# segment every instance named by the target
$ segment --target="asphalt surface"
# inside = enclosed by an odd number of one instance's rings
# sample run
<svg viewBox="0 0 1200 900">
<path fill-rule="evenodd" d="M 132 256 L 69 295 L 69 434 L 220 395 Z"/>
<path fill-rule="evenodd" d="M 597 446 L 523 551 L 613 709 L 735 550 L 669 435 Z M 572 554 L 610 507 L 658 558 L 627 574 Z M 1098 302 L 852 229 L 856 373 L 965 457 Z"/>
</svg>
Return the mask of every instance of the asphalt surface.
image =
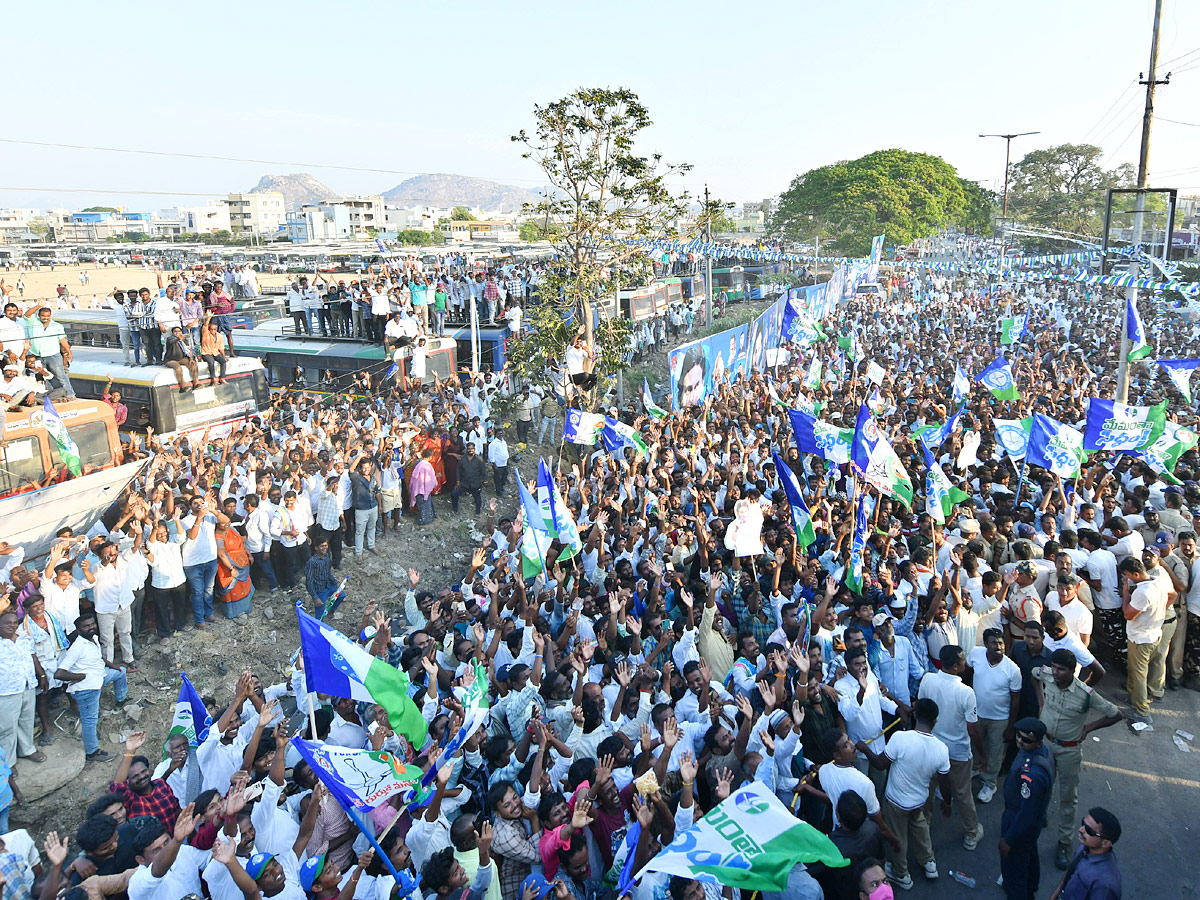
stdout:
<svg viewBox="0 0 1200 900">
<path fill-rule="evenodd" d="M 1135 733 L 1127 721 L 1093 733 L 1087 738 L 1079 794 L 1080 819 L 1091 806 L 1103 806 L 1119 816 L 1123 833 L 1115 849 L 1123 877 L 1123 895 L 1126 900 L 1200 900 L 1200 693 L 1183 688 L 1167 692 L 1162 702 L 1152 704 L 1153 731 Z M 962 845 L 962 826 L 956 814 L 945 820 L 935 810 L 932 837 L 940 878 L 927 882 L 910 852 L 910 872 L 916 884 L 910 892 L 896 890 L 896 896 L 1003 897 L 997 882 L 1000 872 L 997 844 L 1003 805 L 1002 789 L 988 804 L 975 804 L 986 833 L 975 852 L 967 852 Z M 1036 898 L 1049 898 L 1063 874 L 1054 865 L 1058 803 L 1053 799 L 1047 813 L 1052 826 L 1044 830 L 1039 841 L 1041 876 Z M 1110 672 L 1099 689 L 1128 716 L 1131 708 L 1117 699 L 1121 679 Z M 1190 753 L 1180 750 L 1172 740 L 1178 728 L 1194 735 Z M 951 869 L 974 876 L 977 886 L 973 890 L 949 879 Z"/>
</svg>

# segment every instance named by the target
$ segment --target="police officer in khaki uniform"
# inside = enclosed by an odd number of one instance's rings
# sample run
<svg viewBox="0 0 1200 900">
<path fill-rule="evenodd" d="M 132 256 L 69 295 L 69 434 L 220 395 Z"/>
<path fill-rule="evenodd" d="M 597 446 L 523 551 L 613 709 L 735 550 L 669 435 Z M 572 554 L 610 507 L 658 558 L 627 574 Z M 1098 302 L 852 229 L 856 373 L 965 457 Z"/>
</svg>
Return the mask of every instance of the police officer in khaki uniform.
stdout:
<svg viewBox="0 0 1200 900">
<path fill-rule="evenodd" d="M 1084 741 L 1090 732 L 1116 724 L 1123 718 L 1115 705 L 1074 676 L 1078 663 L 1072 650 L 1061 648 L 1052 652 L 1050 665 L 1034 670 L 1032 676 L 1041 711 L 1039 718 L 1046 724 L 1046 740 L 1054 755 L 1059 801 L 1058 842 L 1055 863 L 1060 870 L 1066 870 L 1077 836 L 1078 787 Z M 1102 717 L 1090 722 L 1088 715 L 1097 711 Z"/>
</svg>

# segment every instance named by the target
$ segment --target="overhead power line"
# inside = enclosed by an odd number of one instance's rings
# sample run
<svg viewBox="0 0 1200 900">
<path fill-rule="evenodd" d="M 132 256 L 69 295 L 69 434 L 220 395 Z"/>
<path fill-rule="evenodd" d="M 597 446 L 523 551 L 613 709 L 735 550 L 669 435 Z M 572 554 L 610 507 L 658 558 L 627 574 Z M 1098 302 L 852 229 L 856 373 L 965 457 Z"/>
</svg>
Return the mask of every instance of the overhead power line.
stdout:
<svg viewBox="0 0 1200 900">
<path fill-rule="evenodd" d="M 428 175 L 462 177 L 475 177 L 498 182 L 519 181 L 540 184 L 544 179 L 523 178 L 514 176 L 465 176 L 460 173 L 442 172 L 426 172 L 369 167 L 361 167 L 332 164 L 233 157 L 220 155 L 87 145 L 0 138 L 0 143 L 38 147 L 127 154 L 132 154 L 214 161 L 248 163 L 259 165 L 291 167 L 302 169 L 327 169 L 358 172 L 414 176 Z"/>
</svg>

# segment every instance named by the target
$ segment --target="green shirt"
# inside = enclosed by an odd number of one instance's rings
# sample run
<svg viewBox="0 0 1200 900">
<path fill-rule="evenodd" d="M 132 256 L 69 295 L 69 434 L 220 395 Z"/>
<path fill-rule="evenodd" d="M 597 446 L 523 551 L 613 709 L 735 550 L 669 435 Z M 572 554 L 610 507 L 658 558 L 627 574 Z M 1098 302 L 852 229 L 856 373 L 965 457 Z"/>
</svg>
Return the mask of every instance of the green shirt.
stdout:
<svg viewBox="0 0 1200 900">
<path fill-rule="evenodd" d="M 62 325 L 52 320 L 48 326 L 43 326 L 39 318 L 33 317 L 26 321 L 27 337 L 30 341 L 32 354 L 40 358 L 55 356 L 61 353 L 60 340 L 65 339 L 65 332 Z"/>
</svg>

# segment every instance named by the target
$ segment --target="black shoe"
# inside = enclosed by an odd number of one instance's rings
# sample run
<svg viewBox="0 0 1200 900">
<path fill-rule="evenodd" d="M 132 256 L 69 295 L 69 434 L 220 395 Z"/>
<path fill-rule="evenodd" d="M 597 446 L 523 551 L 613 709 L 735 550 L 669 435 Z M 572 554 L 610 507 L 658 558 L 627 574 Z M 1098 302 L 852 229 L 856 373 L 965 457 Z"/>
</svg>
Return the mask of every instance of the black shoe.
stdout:
<svg viewBox="0 0 1200 900">
<path fill-rule="evenodd" d="M 1061 871 L 1065 871 L 1069 866 L 1069 855 L 1067 849 L 1060 847 L 1057 850 L 1055 858 L 1055 867 Z"/>
<path fill-rule="evenodd" d="M 87 754 L 85 758 L 87 762 L 100 762 L 105 763 L 110 762 L 115 759 L 115 755 L 99 749 L 92 753 Z"/>
<path fill-rule="evenodd" d="M 1177 680 L 1172 676 L 1168 675 L 1166 679 L 1166 686 L 1168 690 L 1175 691 L 1179 690 L 1179 685 Z"/>
</svg>

